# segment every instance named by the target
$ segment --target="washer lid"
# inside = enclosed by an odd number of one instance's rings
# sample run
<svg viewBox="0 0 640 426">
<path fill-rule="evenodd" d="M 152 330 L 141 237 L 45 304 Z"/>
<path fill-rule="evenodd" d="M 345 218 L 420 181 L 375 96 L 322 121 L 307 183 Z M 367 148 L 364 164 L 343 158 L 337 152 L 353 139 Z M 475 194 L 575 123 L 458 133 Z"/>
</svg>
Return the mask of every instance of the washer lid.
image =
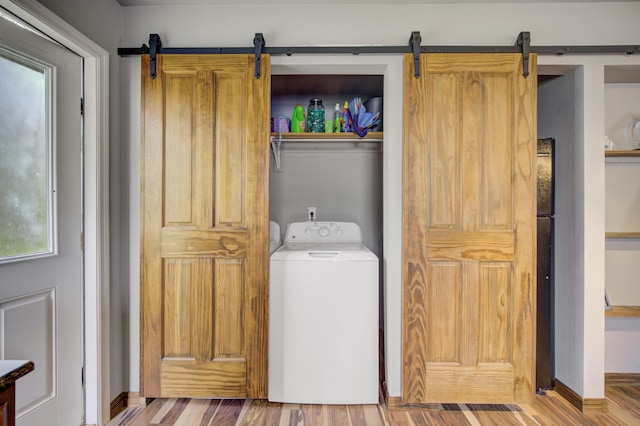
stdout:
<svg viewBox="0 0 640 426">
<path fill-rule="evenodd" d="M 299 252 L 317 252 L 321 251 L 336 252 L 356 252 L 360 251 L 365 252 L 371 252 L 362 243 L 352 242 L 336 243 L 338 242 L 325 242 L 321 243 L 315 242 L 286 242 L 280 251 Z"/>
<path fill-rule="evenodd" d="M 294 260 L 317 261 L 378 261 L 377 256 L 361 243 L 329 243 L 288 242 L 284 244 L 275 252 L 271 256 L 271 260 Z"/>
</svg>

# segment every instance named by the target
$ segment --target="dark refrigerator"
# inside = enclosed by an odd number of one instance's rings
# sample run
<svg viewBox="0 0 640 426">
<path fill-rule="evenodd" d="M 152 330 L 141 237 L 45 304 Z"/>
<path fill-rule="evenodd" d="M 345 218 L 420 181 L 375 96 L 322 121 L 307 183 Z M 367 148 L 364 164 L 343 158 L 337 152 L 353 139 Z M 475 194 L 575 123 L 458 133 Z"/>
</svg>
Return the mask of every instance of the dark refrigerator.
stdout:
<svg viewBox="0 0 640 426">
<path fill-rule="evenodd" d="M 554 156 L 555 138 L 538 139 L 537 168 L 537 304 L 536 389 L 540 390 L 553 388 L 554 376 L 554 289 L 553 268 L 554 196 Z"/>
</svg>

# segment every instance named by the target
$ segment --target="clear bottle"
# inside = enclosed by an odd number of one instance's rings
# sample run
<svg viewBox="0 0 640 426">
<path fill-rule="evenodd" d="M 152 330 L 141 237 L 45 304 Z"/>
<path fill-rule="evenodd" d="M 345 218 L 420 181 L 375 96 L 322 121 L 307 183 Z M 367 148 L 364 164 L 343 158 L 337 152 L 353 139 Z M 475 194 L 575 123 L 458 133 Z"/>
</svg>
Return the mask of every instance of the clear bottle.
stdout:
<svg viewBox="0 0 640 426">
<path fill-rule="evenodd" d="M 309 103 L 307 114 L 307 132 L 324 132 L 325 128 L 325 110 L 321 99 L 317 98 L 312 98 Z"/>
</svg>

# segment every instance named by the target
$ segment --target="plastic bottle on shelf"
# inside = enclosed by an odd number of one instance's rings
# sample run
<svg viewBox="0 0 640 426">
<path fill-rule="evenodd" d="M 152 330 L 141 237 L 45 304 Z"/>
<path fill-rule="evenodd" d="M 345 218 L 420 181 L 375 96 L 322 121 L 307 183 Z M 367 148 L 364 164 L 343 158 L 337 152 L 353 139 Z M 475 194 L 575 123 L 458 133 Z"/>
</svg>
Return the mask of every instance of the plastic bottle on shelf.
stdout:
<svg viewBox="0 0 640 426">
<path fill-rule="evenodd" d="M 334 132 L 337 133 L 341 132 L 342 129 L 341 124 L 341 117 L 342 115 L 340 109 L 340 104 L 336 103 L 335 107 L 334 118 Z"/>
<path fill-rule="evenodd" d="M 305 113 L 304 109 L 300 104 L 296 104 L 294 108 L 291 123 L 291 132 L 305 132 L 306 125 L 305 120 Z"/>
<path fill-rule="evenodd" d="M 349 114 L 348 110 L 349 106 L 348 101 L 345 101 L 342 113 L 342 131 L 345 132 L 350 132 L 351 130 L 351 125 L 349 121 Z"/>
</svg>

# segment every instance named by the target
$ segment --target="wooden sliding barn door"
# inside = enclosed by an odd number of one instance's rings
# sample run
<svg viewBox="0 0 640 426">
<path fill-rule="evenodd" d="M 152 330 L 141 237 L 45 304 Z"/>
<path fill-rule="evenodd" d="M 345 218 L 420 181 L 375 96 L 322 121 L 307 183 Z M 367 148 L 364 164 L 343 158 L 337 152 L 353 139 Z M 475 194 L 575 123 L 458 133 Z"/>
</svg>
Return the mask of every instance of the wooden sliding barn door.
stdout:
<svg viewBox="0 0 640 426">
<path fill-rule="evenodd" d="M 144 397 L 265 398 L 267 387 L 268 225 L 269 98 L 270 90 L 269 57 L 262 55 L 262 77 L 255 79 L 254 56 L 248 55 L 157 55 L 157 78 L 149 78 L 149 55 L 142 59 L 141 233 L 141 390 Z"/>
<path fill-rule="evenodd" d="M 407 55 L 404 68 L 403 229 L 403 402 L 408 403 L 442 402 L 461 403 L 532 403 L 535 395 L 535 301 L 536 129 L 536 57 L 531 56 L 531 75 L 524 79 L 521 54 L 422 54 L 421 59 L 421 77 L 414 78 L 413 56 Z"/>
</svg>

